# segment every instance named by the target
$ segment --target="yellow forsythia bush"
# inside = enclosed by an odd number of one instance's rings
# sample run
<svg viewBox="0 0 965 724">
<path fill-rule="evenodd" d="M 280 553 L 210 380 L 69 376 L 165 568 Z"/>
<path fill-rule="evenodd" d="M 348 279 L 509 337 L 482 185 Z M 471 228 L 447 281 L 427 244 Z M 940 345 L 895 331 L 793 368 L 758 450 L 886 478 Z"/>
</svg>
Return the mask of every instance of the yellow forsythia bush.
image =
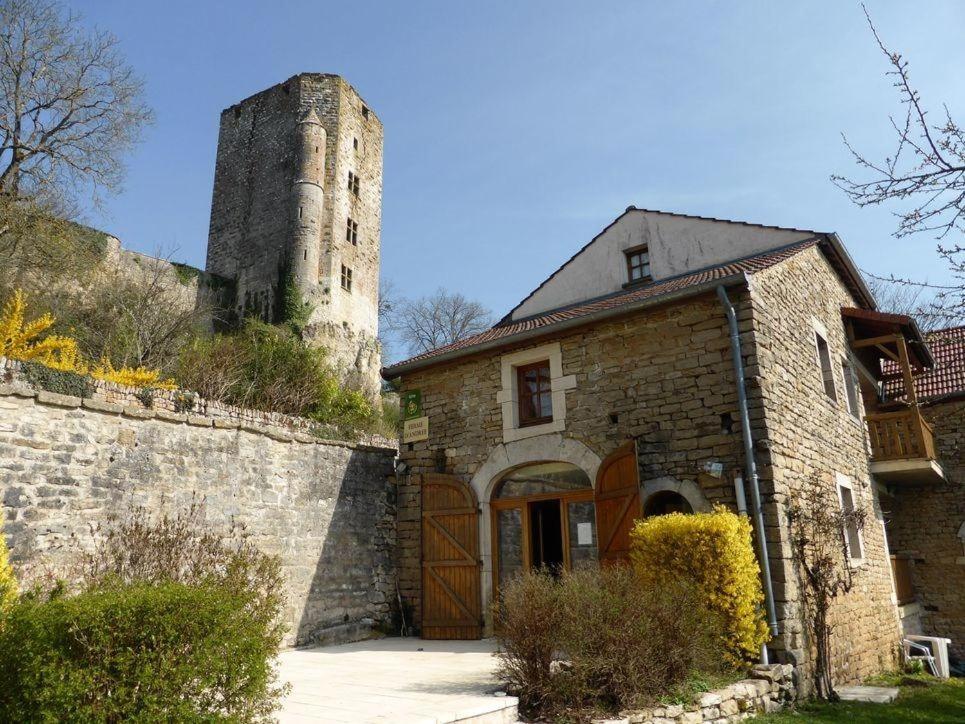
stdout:
<svg viewBox="0 0 965 724">
<path fill-rule="evenodd" d="M 132 387 L 147 387 L 165 389 L 175 389 L 176 385 L 172 379 L 162 380 L 159 371 L 142 367 L 133 368 L 124 366 L 116 369 L 108 358 L 103 358 L 100 363 L 90 371 L 91 376 L 98 379 Z"/>
<path fill-rule="evenodd" d="M 3 516 L 0 512 L 0 619 L 6 613 L 16 600 L 18 591 L 17 583 L 14 576 L 13 571 L 8 559 L 8 550 L 5 537 L 2 532 L 3 526 Z M 0 620 L 0 626 L 2 626 L 2 620 Z"/>
<path fill-rule="evenodd" d="M 56 335 L 45 335 L 46 331 L 55 323 L 54 317 L 48 313 L 30 321 L 26 321 L 26 298 L 22 291 L 18 289 L 4 306 L 0 316 L 0 356 L 25 361 L 36 361 L 63 371 L 77 371 L 74 366 L 81 361 L 76 341 L 72 338 Z"/>
<path fill-rule="evenodd" d="M 631 559 L 636 572 L 646 583 L 658 586 L 669 579 L 686 579 L 695 584 L 706 606 L 720 617 L 725 637 L 725 649 L 732 665 L 739 666 L 757 656 L 761 647 L 770 637 L 763 613 L 763 594 L 758 563 L 754 554 L 750 521 L 718 505 L 712 512 L 691 514 L 675 513 L 638 520 L 631 534 Z"/>
<path fill-rule="evenodd" d="M 133 387 L 146 387 L 172 389 L 176 387 L 173 380 L 161 380 L 159 371 L 141 367 L 133 368 L 125 366 L 116 369 L 109 359 L 105 358 L 95 365 L 91 365 L 80 352 L 76 340 L 70 337 L 44 334 L 55 324 L 55 318 L 48 313 L 28 322 L 26 318 L 26 296 L 18 288 L 0 312 L 0 356 L 23 361 L 33 361 L 57 370 L 91 376 L 98 379 Z"/>
</svg>

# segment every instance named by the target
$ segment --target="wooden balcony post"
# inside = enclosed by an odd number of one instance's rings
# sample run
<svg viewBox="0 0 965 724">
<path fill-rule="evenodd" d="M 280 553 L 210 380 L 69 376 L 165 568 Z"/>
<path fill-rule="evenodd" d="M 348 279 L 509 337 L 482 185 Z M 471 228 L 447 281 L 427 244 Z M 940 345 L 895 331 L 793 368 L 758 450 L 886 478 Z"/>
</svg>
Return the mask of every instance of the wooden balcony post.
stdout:
<svg viewBox="0 0 965 724">
<path fill-rule="evenodd" d="M 917 397 L 915 389 L 913 377 L 909 360 L 906 341 L 902 335 L 897 335 L 895 340 L 899 356 L 899 363 L 902 370 L 906 392 L 908 402 L 913 405 L 917 405 Z"/>
</svg>

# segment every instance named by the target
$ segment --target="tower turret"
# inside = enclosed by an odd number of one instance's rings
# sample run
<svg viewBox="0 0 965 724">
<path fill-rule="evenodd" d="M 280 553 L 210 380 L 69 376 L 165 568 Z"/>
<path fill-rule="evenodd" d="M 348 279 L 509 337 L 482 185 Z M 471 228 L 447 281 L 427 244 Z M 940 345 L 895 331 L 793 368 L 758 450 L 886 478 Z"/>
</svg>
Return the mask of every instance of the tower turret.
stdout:
<svg viewBox="0 0 965 724">
<path fill-rule="evenodd" d="M 292 189 L 292 231 L 288 265 L 295 285 L 304 300 L 311 302 L 319 282 L 324 204 L 324 178 L 326 147 L 326 132 L 315 110 L 312 106 L 308 112 L 296 125 L 295 142 L 295 178 Z"/>
</svg>

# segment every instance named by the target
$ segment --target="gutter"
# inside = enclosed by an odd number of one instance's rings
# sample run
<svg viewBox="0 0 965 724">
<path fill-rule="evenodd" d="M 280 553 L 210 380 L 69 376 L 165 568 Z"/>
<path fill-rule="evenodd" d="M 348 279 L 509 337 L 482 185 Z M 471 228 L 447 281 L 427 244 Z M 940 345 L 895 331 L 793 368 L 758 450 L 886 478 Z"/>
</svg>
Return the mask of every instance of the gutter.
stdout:
<svg viewBox="0 0 965 724">
<path fill-rule="evenodd" d="M 384 379 L 389 380 L 422 369 L 456 359 L 489 351 L 531 340 L 549 336 L 578 327 L 584 326 L 608 318 L 622 316 L 645 309 L 670 303 L 702 294 L 711 292 L 716 288 L 736 285 L 747 282 L 745 274 L 740 272 L 674 291 L 555 323 L 545 326 L 523 331 L 464 348 L 457 349 L 427 358 L 384 368 L 381 374 Z"/>
<path fill-rule="evenodd" d="M 734 308 L 723 285 L 718 285 L 716 290 L 728 321 L 733 362 L 736 377 L 744 452 L 745 474 L 750 487 L 753 518 L 758 540 L 758 556 L 761 564 L 768 624 L 772 637 L 776 637 L 780 632 L 775 609 L 773 585 L 767 548 L 758 477 L 754 455 L 752 430 L 749 415 L 739 330 Z M 767 664 L 767 646 L 762 644 L 761 663 Z M 743 480 L 737 494 L 740 501 L 743 497 Z M 746 514 L 746 502 L 743 506 Z"/>
</svg>

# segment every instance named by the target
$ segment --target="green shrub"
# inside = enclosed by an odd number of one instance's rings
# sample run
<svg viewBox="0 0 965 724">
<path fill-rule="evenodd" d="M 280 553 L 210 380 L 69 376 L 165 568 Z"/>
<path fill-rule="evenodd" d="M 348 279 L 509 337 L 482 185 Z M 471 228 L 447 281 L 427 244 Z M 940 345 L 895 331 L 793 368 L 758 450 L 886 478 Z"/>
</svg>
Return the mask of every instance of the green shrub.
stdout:
<svg viewBox="0 0 965 724">
<path fill-rule="evenodd" d="M 702 606 L 694 589 L 680 582 L 648 587 L 627 566 L 611 566 L 600 569 L 584 569 L 563 574 L 557 579 L 547 572 L 526 573 L 503 586 L 496 616 L 496 634 L 500 644 L 501 674 L 520 697 L 522 710 L 529 715 L 560 716 L 565 712 L 612 711 L 648 705 L 675 693 L 697 672 L 714 673 L 721 669 L 722 653 L 716 619 Z"/>
<path fill-rule="evenodd" d="M 191 586 L 176 583 L 150 584 L 141 583 L 94 589 L 75 596 L 40 600 L 26 598 L 12 608 L 0 633 L 0 721 L 210 721 L 214 720 L 257 721 L 268 720 L 282 692 L 274 683 L 272 659 L 278 642 L 266 635 L 261 622 L 249 615 L 249 595 L 217 585 Z"/>
<path fill-rule="evenodd" d="M 246 596 L 248 616 L 262 628 L 264 637 L 279 644 L 285 629 L 279 621 L 284 596 L 280 558 L 263 553 L 251 542 L 245 530 L 234 522 L 225 532 L 206 525 L 203 504 L 195 502 L 185 509 L 153 516 L 145 508 L 130 506 L 122 518 L 111 517 L 107 522 L 92 529 L 94 541 L 91 552 L 82 554 L 76 576 L 87 590 L 123 585 L 176 583 L 197 586 L 215 585 Z"/>
<path fill-rule="evenodd" d="M 355 430 L 367 427 L 375 416 L 371 403 L 360 391 L 344 386 L 328 362 L 324 349 L 309 347 L 289 329 L 249 319 L 238 332 L 197 338 L 181 351 L 177 376 L 181 386 L 195 391 L 203 397 L 245 407 L 308 417 L 343 430 Z"/>
<path fill-rule="evenodd" d="M 705 607 L 719 615 L 722 623 L 725 646 L 730 663 L 736 667 L 756 657 L 769 636 L 763 613 L 763 594 L 758 563 L 754 553 L 749 520 L 718 506 L 710 513 L 685 514 L 677 513 L 646 518 L 637 522 L 631 534 L 631 557 L 635 570 L 645 584 L 658 587 L 669 580 L 680 580 L 694 584 Z"/>
<path fill-rule="evenodd" d="M 89 397 L 93 394 L 94 386 L 92 377 L 74 372 L 55 369 L 38 362 L 26 361 L 21 363 L 24 377 L 29 383 L 44 390 L 60 394 L 84 398 Z"/>
</svg>

